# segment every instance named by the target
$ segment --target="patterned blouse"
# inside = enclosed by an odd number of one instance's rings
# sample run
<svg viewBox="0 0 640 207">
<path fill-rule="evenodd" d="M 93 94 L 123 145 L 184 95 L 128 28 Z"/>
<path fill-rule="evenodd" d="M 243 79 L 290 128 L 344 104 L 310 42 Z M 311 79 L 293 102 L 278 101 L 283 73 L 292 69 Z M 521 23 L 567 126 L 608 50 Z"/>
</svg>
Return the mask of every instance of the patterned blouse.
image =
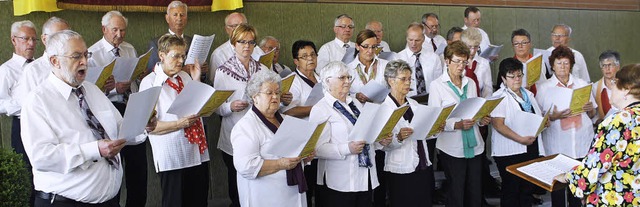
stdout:
<svg viewBox="0 0 640 207">
<path fill-rule="evenodd" d="M 575 196 L 586 200 L 586 206 L 640 206 L 640 200 L 640 149 L 640 103 L 634 103 L 623 110 L 607 117 L 603 121 L 598 127 L 592 147 L 580 165 L 575 168 L 573 172 L 567 173 L 567 178 L 569 182 L 569 187 L 571 191 Z"/>
</svg>

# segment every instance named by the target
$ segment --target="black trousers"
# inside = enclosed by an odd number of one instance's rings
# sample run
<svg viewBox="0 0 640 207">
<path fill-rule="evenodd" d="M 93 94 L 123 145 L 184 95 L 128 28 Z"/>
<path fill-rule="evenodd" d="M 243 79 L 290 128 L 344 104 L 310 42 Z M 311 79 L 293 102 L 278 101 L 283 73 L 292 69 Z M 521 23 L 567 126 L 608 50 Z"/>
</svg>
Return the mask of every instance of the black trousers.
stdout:
<svg viewBox="0 0 640 207">
<path fill-rule="evenodd" d="M 123 160 L 123 167 L 126 186 L 127 191 L 125 207 L 143 207 L 146 205 L 147 193 L 147 169 L 146 144 L 144 142 L 137 145 L 128 145 L 123 148 L 120 153 Z M 117 102 L 111 102 L 123 117 L 126 109 L 126 104 Z"/>
<path fill-rule="evenodd" d="M 230 207 L 240 207 L 239 200 L 238 190 L 237 185 L 237 172 L 233 163 L 233 156 L 229 155 L 226 153 L 221 151 L 222 157 L 224 163 L 227 168 L 228 193 L 231 201 Z"/>
<path fill-rule="evenodd" d="M 482 159 L 479 154 L 472 158 L 457 158 L 449 155 L 441 151 L 439 158 L 441 164 L 442 164 L 447 182 L 445 183 L 447 191 L 446 193 L 447 201 L 446 207 L 480 207 L 482 204 L 482 178 L 481 174 L 482 166 Z"/>
<path fill-rule="evenodd" d="M 208 207 L 209 175 L 209 162 L 204 162 L 197 166 L 181 169 L 157 173 L 160 175 L 160 180 L 162 188 L 162 207 Z"/>
<path fill-rule="evenodd" d="M 373 192 L 371 185 L 370 177 L 369 176 L 368 185 L 368 190 L 360 192 L 342 192 L 331 189 L 326 185 L 326 180 L 324 181 L 325 185 L 317 185 L 317 194 L 316 201 L 321 200 L 321 205 L 317 205 L 317 207 L 371 207 L 373 204 L 372 200 Z"/>
<path fill-rule="evenodd" d="M 20 129 L 21 131 L 20 119 L 16 116 L 12 116 L 11 139 L 11 146 L 15 151 L 18 154 L 22 156 L 23 162 L 26 168 L 29 173 L 29 182 L 32 183 L 30 196 L 29 197 L 29 206 L 34 206 L 35 198 L 35 190 L 33 186 L 33 182 L 32 167 L 30 163 L 29 159 L 24 148 L 23 142 L 21 138 Z"/>
<path fill-rule="evenodd" d="M 531 160 L 537 158 L 539 155 L 528 153 L 506 156 L 494 156 L 494 158 L 502 180 L 502 194 L 500 200 L 501 206 L 533 206 L 533 199 L 532 195 L 535 185 L 506 171 L 507 166 Z"/>
<path fill-rule="evenodd" d="M 35 198 L 35 207 L 120 207 L 119 202 L 118 196 L 115 196 L 115 197 L 103 203 L 95 204 L 91 204 L 83 203 L 75 201 L 66 201 L 58 202 L 60 201 L 55 201 L 51 204 L 51 200 L 48 200 L 38 197 Z"/>
<path fill-rule="evenodd" d="M 305 181 L 306 179 L 308 189 L 306 193 L 307 203 L 307 207 L 312 207 L 315 202 L 316 206 L 320 206 L 319 201 L 320 200 L 315 200 L 315 196 L 317 185 L 317 165 L 318 161 L 317 159 L 313 159 L 310 165 L 304 166 Z"/>
<path fill-rule="evenodd" d="M 386 153 L 381 150 L 375 150 L 375 154 L 376 170 L 379 183 L 380 185 L 373 190 L 373 201 L 375 207 L 386 207 L 387 199 L 387 178 L 386 180 L 388 172 L 384 171 L 385 159 Z"/>
<path fill-rule="evenodd" d="M 397 174 L 388 172 L 387 179 L 390 204 L 391 207 L 432 207 L 433 199 L 432 195 L 435 187 L 433 165 L 426 168 L 428 169 L 420 170 L 416 169 L 414 172 L 407 174 Z"/>
</svg>

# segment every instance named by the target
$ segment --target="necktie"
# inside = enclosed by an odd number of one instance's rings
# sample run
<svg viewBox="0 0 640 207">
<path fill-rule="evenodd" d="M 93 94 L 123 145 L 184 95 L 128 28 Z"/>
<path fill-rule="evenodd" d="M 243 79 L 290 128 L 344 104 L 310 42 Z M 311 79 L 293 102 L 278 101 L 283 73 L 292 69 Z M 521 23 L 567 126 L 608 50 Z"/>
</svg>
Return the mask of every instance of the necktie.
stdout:
<svg viewBox="0 0 640 207">
<path fill-rule="evenodd" d="M 427 93 L 426 88 L 426 83 L 424 73 L 422 69 L 422 68 L 419 57 L 420 57 L 421 53 L 415 53 L 416 60 L 415 63 L 416 85 L 417 95 L 422 95 Z"/>
<path fill-rule="evenodd" d="M 431 42 L 433 49 L 434 53 L 437 49 L 437 47 L 435 43 L 433 38 L 431 38 Z"/>
<path fill-rule="evenodd" d="M 469 77 L 471 79 L 475 82 L 475 84 L 477 91 L 477 96 L 480 97 L 481 97 L 479 84 L 478 79 L 474 71 L 475 71 L 477 65 L 477 61 L 474 60 L 470 69 L 469 66 L 466 66 L 465 69 L 465 76 Z"/>
<path fill-rule="evenodd" d="M 355 116 L 355 117 L 350 113 L 337 101 L 335 101 L 333 105 L 335 109 L 336 109 L 346 117 L 351 123 L 355 125 L 357 117 L 359 116 L 360 112 L 355 106 L 353 102 L 349 103 L 349 107 L 353 112 Z M 358 154 L 358 163 L 360 167 L 372 167 L 372 164 L 370 160 L 369 152 L 370 148 L 369 144 L 365 144 L 363 149 L 361 153 Z"/>
<path fill-rule="evenodd" d="M 199 118 L 195 123 L 188 127 L 184 129 L 185 136 L 191 144 L 198 144 L 200 153 L 204 155 L 204 151 L 208 148 L 207 143 L 206 137 L 203 128 L 203 124 Z M 180 76 L 176 76 L 176 81 L 177 79 L 178 84 L 173 83 L 170 79 L 167 79 L 166 82 L 170 87 L 177 91 L 178 95 L 184 87 L 184 85 Z"/>
<path fill-rule="evenodd" d="M 30 63 L 34 61 L 34 59 L 26 59 L 26 63 Z"/>
<path fill-rule="evenodd" d="M 574 128 L 576 129 L 581 128 L 582 124 L 581 119 L 582 114 L 577 114 L 577 115 L 561 119 L 560 118 L 561 129 L 564 130 L 568 130 Z M 558 87 L 566 87 L 559 82 L 557 84 Z M 573 84 L 569 85 L 565 88 L 572 88 L 573 86 Z"/>
<path fill-rule="evenodd" d="M 112 51 L 115 57 L 120 57 L 119 49 L 120 50 L 118 47 L 114 47 L 111 51 Z"/>
<path fill-rule="evenodd" d="M 611 108 L 611 105 L 609 101 L 608 93 L 606 89 L 603 89 L 601 92 L 601 103 L 603 110 L 603 114 L 602 116 L 606 115 Z"/>
<path fill-rule="evenodd" d="M 348 43 L 344 43 L 343 46 L 343 48 L 347 49 L 345 48 L 350 48 L 350 45 Z"/>
<path fill-rule="evenodd" d="M 76 89 L 72 89 L 72 93 L 73 93 L 77 96 L 79 105 L 86 121 L 92 132 L 94 136 L 98 139 L 105 139 L 109 140 L 108 134 L 106 132 L 93 113 L 89 107 L 84 95 L 83 89 L 82 85 Z M 107 162 L 114 167 L 119 168 L 119 161 L 117 156 L 111 158 L 106 158 Z"/>
</svg>

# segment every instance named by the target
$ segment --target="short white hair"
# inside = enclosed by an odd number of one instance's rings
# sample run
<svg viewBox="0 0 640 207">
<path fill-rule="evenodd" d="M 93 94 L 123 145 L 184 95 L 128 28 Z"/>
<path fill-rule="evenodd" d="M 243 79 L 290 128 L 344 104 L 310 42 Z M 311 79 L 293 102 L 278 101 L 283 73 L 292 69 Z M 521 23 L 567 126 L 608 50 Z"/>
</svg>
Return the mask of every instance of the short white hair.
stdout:
<svg viewBox="0 0 640 207">
<path fill-rule="evenodd" d="M 272 36 L 264 36 L 266 37 L 262 37 L 264 38 L 260 41 L 258 46 L 261 47 L 262 47 L 268 42 L 266 41 L 273 40 L 275 41 L 278 42 L 278 44 L 280 44 L 279 40 Z"/>
<path fill-rule="evenodd" d="M 369 22 L 365 25 L 365 29 L 372 30 L 373 32 L 373 29 L 371 29 L 373 23 L 374 24 L 379 24 L 381 28 L 382 27 L 383 29 L 383 25 L 382 22 L 375 20 Z"/>
<path fill-rule="evenodd" d="M 69 25 L 67 21 L 61 18 L 53 16 L 54 17 L 49 18 L 43 25 L 42 33 L 45 35 L 48 35 L 52 33 L 52 26 L 59 23 L 62 23 L 68 26 L 69 28 Z"/>
<path fill-rule="evenodd" d="M 125 22 L 125 26 L 128 26 L 128 19 L 125 17 L 118 11 L 113 10 L 106 13 L 102 18 L 101 22 L 102 26 L 106 27 L 108 26 L 111 19 L 115 17 L 119 17 L 123 18 L 124 22 Z"/>
<path fill-rule="evenodd" d="M 563 27 L 567 32 L 567 36 L 570 37 L 571 37 L 572 32 L 572 28 L 569 26 L 565 24 L 556 24 L 552 29 L 552 31 L 559 27 Z"/>
<path fill-rule="evenodd" d="M 265 83 L 275 83 L 279 85 L 277 86 L 281 86 L 281 78 L 278 74 L 271 70 L 266 69 L 262 69 L 251 76 L 251 78 L 248 82 L 245 90 L 246 90 L 245 94 L 248 96 L 250 101 L 252 102 L 252 97 L 259 93 L 260 91 L 261 86 Z"/>
<path fill-rule="evenodd" d="M 11 26 L 11 35 L 13 36 L 17 35 L 18 32 L 21 27 L 25 27 L 33 29 L 35 32 L 35 26 L 32 22 L 28 20 L 26 20 L 22 21 L 14 22 Z"/>
<path fill-rule="evenodd" d="M 324 91 L 328 91 L 329 87 L 329 84 L 328 79 L 331 77 L 336 77 L 340 75 L 341 74 L 349 74 L 349 69 L 343 62 L 339 61 L 333 61 L 324 66 L 320 72 L 320 76 Z"/>
<path fill-rule="evenodd" d="M 62 55 L 66 52 L 65 49 L 65 45 L 72 39 L 78 39 L 83 40 L 82 36 L 78 33 L 74 31 L 70 30 L 62 30 L 64 31 L 57 32 L 50 35 L 46 42 L 46 51 L 49 56 Z"/>
<path fill-rule="evenodd" d="M 167 6 L 167 9 L 166 13 L 169 14 L 169 10 L 175 8 L 180 7 L 184 7 L 186 13 L 187 12 L 188 14 L 188 5 L 180 1 L 173 1 Z"/>
<path fill-rule="evenodd" d="M 351 20 L 352 22 L 352 26 L 355 26 L 355 20 L 354 22 L 353 18 L 346 14 L 342 14 L 338 16 L 337 16 L 334 21 L 334 26 L 339 26 L 339 23 L 340 19 L 345 18 L 347 18 Z"/>
</svg>

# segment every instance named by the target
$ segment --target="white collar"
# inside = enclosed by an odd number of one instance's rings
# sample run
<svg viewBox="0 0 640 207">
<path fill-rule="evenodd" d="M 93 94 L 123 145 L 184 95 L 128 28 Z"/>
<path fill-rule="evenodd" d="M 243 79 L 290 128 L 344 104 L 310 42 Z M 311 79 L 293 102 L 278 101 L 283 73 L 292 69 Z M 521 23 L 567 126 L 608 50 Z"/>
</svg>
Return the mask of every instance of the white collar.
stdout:
<svg viewBox="0 0 640 207">
<path fill-rule="evenodd" d="M 162 86 L 166 81 L 166 80 L 170 78 L 166 73 L 164 71 L 160 63 L 160 62 L 156 64 L 153 71 L 155 74 L 156 75 L 153 84 L 153 86 Z M 180 71 L 173 76 L 171 78 L 175 78 L 179 75 Z"/>
<path fill-rule="evenodd" d="M 53 85 L 54 89 L 60 93 L 64 98 L 66 100 L 68 100 L 71 94 L 72 89 L 74 89 L 75 88 L 71 86 L 65 82 L 61 79 L 56 76 L 54 75 L 56 74 L 51 73 L 48 77 L 49 82 Z M 81 83 L 79 87 L 83 85 L 84 81 Z"/>
<path fill-rule="evenodd" d="M 176 33 L 172 31 L 170 30 L 172 29 L 168 29 L 168 32 L 172 35 L 176 35 Z M 182 38 L 184 38 L 184 33 L 181 35 L 179 36 Z"/>
</svg>

